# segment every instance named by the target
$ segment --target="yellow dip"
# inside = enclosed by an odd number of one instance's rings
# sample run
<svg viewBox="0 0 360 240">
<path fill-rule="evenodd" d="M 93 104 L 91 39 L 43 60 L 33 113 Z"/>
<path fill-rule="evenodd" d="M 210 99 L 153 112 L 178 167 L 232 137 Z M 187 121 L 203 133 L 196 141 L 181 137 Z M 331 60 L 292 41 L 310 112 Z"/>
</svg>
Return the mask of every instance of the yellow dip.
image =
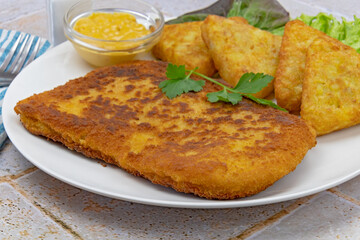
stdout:
<svg viewBox="0 0 360 240">
<path fill-rule="evenodd" d="M 74 30 L 84 35 L 94 38 L 104 40 L 111 40 L 115 41 L 124 40 L 128 40 L 140 38 L 151 33 L 151 31 L 145 28 L 145 26 L 137 22 L 135 16 L 128 13 L 120 12 L 111 13 L 99 12 L 95 12 L 90 15 L 86 17 L 81 18 L 77 20 L 74 26 Z M 141 41 L 133 42 L 108 42 L 94 41 L 86 40 L 90 43 L 102 48 L 110 50 L 119 50 L 131 48 L 141 45 Z"/>
</svg>

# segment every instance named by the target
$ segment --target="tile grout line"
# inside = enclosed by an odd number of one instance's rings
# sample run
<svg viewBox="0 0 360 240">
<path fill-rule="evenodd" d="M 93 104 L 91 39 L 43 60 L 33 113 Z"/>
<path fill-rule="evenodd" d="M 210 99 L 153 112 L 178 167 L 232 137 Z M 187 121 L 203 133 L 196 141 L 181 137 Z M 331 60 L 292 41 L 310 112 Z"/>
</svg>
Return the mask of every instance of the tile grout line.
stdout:
<svg viewBox="0 0 360 240">
<path fill-rule="evenodd" d="M 31 167 L 15 175 L 12 175 L 8 177 L 12 180 L 15 180 L 26 175 L 31 173 L 39 169 L 35 166 L 34 166 L 32 167 Z"/>
<path fill-rule="evenodd" d="M 83 239 L 80 235 L 64 222 L 53 214 L 50 211 L 43 207 L 32 197 L 27 194 L 17 183 L 12 180 L 14 179 L 8 178 L 11 180 L 6 182 L 9 184 L 25 198 L 36 208 L 46 216 L 47 216 L 53 221 L 70 234 L 76 239 L 81 240 Z"/>
<path fill-rule="evenodd" d="M 38 168 L 34 166 L 35 167 L 31 167 L 17 174 L 13 175 L 1 176 L 0 179 L 0 183 L 6 182 L 10 182 L 11 180 L 15 180 L 21 177 L 31 173 L 37 170 Z"/>
<path fill-rule="evenodd" d="M 356 205 L 360 206 L 360 200 L 358 200 L 342 192 L 335 187 L 333 188 L 327 190 L 327 191 L 333 194 L 334 194 L 339 197 Z"/>
<path fill-rule="evenodd" d="M 0 178 L 0 183 L 6 183 L 12 180 L 11 179 L 9 176 L 3 176 L 1 177 Z"/>
<path fill-rule="evenodd" d="M 229 239 L 230 240 L 245 239 L 262 230 L 267 227 L 272 225 L 276 222 L 280 220 L 282 218 L 288 215 L 300 207 L 307 203 L 313 198 L 317 195 L 315 194 L 296 200 L 293 204 L 292 204 L 286 207 L 268 218 L 262 221 L 247 229 L 237 236 Z"/>
</svg>

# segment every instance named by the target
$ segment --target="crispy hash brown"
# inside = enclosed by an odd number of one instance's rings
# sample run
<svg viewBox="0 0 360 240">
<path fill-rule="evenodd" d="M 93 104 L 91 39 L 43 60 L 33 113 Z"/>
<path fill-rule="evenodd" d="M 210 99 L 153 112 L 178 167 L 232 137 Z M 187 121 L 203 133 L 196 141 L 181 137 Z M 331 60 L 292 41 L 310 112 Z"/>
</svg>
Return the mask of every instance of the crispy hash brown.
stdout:
<svg viewBox="0 0 360 240">
<path fill-rule="evenodd" d="M 360 123 L 360 55 L 352 48 L 334 39 L 324 38 L 315 39 L 308 49 L 302 98 L 301 113 L 301 117 L 312 126 L 314 127 L 318 135 L 326 134 L 334 131 L 352 126 Z"/>
<path fill-rule="evenodd" d="M 238 17 L 227 18 L 213 15 L 209 15 L 205 20 L 201 28 L 204 41 L 208 47 L 212 57 L 221 77 L 232 86 L 235 86 L 243 74 L 248 72 L 263 73 L 275 76 L 278 60 L 278 55 L 281 43 L 281 37 L 266 31 L 261 30 L 248 24 L 244 18 Z M 273 81 L 270 84 L 258 93 L 253 95 L 261 98 L 265 97 L 273 91 Z"/>
<path fill-rule="evenodd" d="M 190 22 L 178 24 L 165 25 L 160 42 L 154 46 L 152 51 L 154 56 L 162 60 L 163 61 L 170 62 L 177 65 L 184 65 L 190 70 L 198 67 L 197 71 L 211 77 L 216 71 L 213 61 L 207 48 L 201 37 L 201 31 L 200 27 L 203 22 L 199 21 L 197 22 Z"/>
<path fill-rule="evenodd" d="M 70 149 L 78 151 L 91 158 L 97 158 L 118 166 L 135 175 L 144 177 L 155 183 L 171 187 L 180 192 L 191 193 L 211 199 L 233 199 L 253 195 L 265 189 L 276 181 L 295 169 L 310 148 L 315 145 L 315 133 L 299 117 L 245 100 L 236 105 L 224 103 L 211 103 L 206 100 L 206 93 L 221 90 L 218 86 L 208 82 L 201 92 L 184 94 L 170 101 L 157 86 L 165 78 L 167 63 L 152 61 L 138 61 L 94 70 L 83 77 L 72 80 L 67 83 L 52 90 L 37 94 L 21 101 L 16 105 L 15 110 L 24 126 L 32 133 L 62 143 Z"/>
<path fill-rule="evenodd" d="M 299 20 L 294 20 L 286 23 L 279 56 L 279 64 L 276 73 L 274 86 L 275 90 L 275 96 L 278 105 L 294 113 L 299 113 L 300 109 L 302 93 L 302 87 L 304 76 L 307 49 L 314 39 L 321 37 L 331 38 L 324 33 L 307 25 Z"/>
</svg>

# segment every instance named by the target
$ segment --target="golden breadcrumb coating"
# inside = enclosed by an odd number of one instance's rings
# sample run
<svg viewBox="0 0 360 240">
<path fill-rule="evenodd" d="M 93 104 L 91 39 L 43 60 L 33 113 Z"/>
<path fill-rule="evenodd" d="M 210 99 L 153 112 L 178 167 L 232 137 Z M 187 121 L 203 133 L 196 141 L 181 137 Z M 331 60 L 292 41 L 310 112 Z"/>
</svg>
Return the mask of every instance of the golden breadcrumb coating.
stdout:
<svg viewBox="0 0 360 240">
<path fill-rule="evenodd" d="M 360 55 L 352 48 L 342 43 L 338 40 L 320 37 L 315 40 L 310 46 L 308 50 L 306 62 L 305 75 L 303 86 L 302 102 L 300 115 L 303 119 L 316 130 L 317 135 L 321 135 L 352 126 L 360 123 Z"/>
<path fill-rule="evenodd" d="M 163 61 L 170 62 L 177 65 L 185 65 L 187 70 L 191 70 L 198 67 L 197 71 L 208 76 L 212 76 L 217 72 L 214 65 L 213 61 L 207 48 L 201 37 L 201 31 L 200 27 L 203 21 L 198 21 L 194 22 L 190 22 L 178 24 L 165 25 L 160 42 L 154 46 L 152 51 L 154 56 L 162 60 Z"/>
<path fill-rule="evenodd" d="M 97 158 L 116 165 L 135 175 L 144 177 L 157 184 L 171 187 L 180 192 L 191 193 L 210 199 L 233 199 L 253 195 L 265 189 L 276 181 L 295 169 L 310 148 L 315 145 L 315 133 L 299 117 L 246 100 L 234 105 L 227 103 L 211 103 L 207 101 L 206 93 L 221 90 L 217 85 L 207 82 L 203 91 L 196 93 L 191 92 L 170 100 L 161 91 L 158 86 L 161 81 L 165 80 L 167 63 L 154 61 L 138 61 L 119 65 L 97 69 L 80 78 L 75 79 L 52 90 L 37 94 L 21 101 L 16 105 L 15 110 L 24 126 L 31 132 L 62 143 L 70 149 L 78 151 L 91 158 Z"/>
<path fill-rule="evenodd" d="M 275 90 L 275 96 L 278 105 L 294 113 L 299 113 L 300 109 L 302 93 L 302 86 L 304 77 L 306 57 L 307 49 L 313 40 L 321 36 L 327 38 L 326 34 L 318 30 L 307 25 L 299 20 L 293 20 L 286 24 L 279 55 L 279 64 L 276 73 L 274 86 Z"/>
<path fill-rule="evenodd" d="M 248 24 L 244 18 L 238 17 L 227 18 L 213 15 L 209 15 L 205 20 L 201 28 L 202 32 L 202 36 L 208 48 L 221 77 L 232 86 L 236 85 L 242 75 L 247 72 L 263 73 L 275 76 L 276 70 L 278 63 L 278 55 L 281 43 L 281 37 L 266 31 L 261 30 Z M 273 80 L 269 85 L 259 92 L 253 95 L 262 98 L 268 96 L 273 90 Z"/>
</svg>

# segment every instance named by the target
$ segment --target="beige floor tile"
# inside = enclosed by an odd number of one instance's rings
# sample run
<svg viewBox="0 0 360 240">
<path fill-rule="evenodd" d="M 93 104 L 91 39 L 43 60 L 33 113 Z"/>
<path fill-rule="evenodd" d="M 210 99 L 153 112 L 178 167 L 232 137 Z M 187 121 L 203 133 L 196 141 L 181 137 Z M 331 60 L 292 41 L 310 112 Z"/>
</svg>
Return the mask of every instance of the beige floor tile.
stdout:
<svg viewBox="0 0 360 240">
<path fill-rule="evenodd" d="M 0 23 L 11 21 L 15 20 L 22 16 L 31 14 L 45 8 L 46 4 L 46 0 L 35 0 L 37 1 L 31 0 L 0 0 Z"/>
<path fill-rule="evenodd" d="M 46 12 L 47 11 L 43 10 L 23 17 L 19 19 L 15 19 L 11 21 L 1 22 L 0 20 L 0 28 L 6 29 L 9 30 L 14 30 L 21 31 L 36 35 L 48 39 L 47 20 Z"/>
<path fill-rule="evenodd" d="M 343 193 L 348 195 L 351 197 L 360 201 L 360 176 L 357 177 L 335 188 L 338 190 Z"/>
<path fill-rule="evenodd" d="M 328 192 L 323 192 L 310 201 L 309 204 L 305 204 L 287 216 L 282 219 L 277 223 L 261 232 L 255 234 L 246 240 L 254 240 L 275 239 L 279 240 L 286 239 L 298 240 L 303 239 L 322 239 L 326 240 L 331 239 L 360 239 L 360 207 L 336 196 Z"/>
<path fill-rule="evenodd" d="M 9 239 L 13 240 L 20 239 L 74 239 L 74 237 L 45 215 L 38 209 L 31 204 L 19 193 L 16 190 L 6 183 L 2 183 L 0 186 L 0 239 L 4 240 Z"/>
<path fill-rule="evenodd" d="M 256 207 L 214 210 L 202 210 L 167 208 L 149 206 L 116 200 L 83 191 L 59 181 L 38 170 L 17 180 L 18 184 L 44 208 L 52 212 L 55 216 L 63 221 L 82 237 L 88 239 L 118 238 L 123 239 L 183 239 L 187 238 L 192 239 L 225 239 L 239 235 L 241 232 L 257 223 L 270 217 L 291 203 L 291 202 Z"/>
<path fill-rule="evenodd" d="M 322 6 L 323 9 L 325 9 L 330 12 L 337 12 L 342 11 L 340 12 L 351 17 L 356 14 L 358 15 L 358 14 L 360 10 L 360 1 L 344 0 L 346 1 L 332 0 L 298 0 L 296 1 L 307 3 L 311 5 L 312 6 Z"/>
<path fill-rule="evenodd" d="M 321 12 L 325 12 L 323 11 L 329 12 L 339 19 L 341 19 L 341 17 L 352 18 L 353 12 L 354 11 L 350 12 L 349 11 L 341 8 L 328 9 L 326 4 L 327 0 L 319 0 L 315 1 L 311 0 L 278 0 L 279 3 L 288 11 L 292 13 L 291 16 L 293 18 L 297 17 L 304 13 L 304 14 L 311 15 L 316 15 Z M 341 1 L 341 3 L 343 2 L 345 1 Z"/>
<path fill-rule="evenodd" d="M 27 161 L 8 140 L 8 141 L 0 153 L 0 177 L 7 176 L 16 175 L 24 171 L 33 167 L 35 166 L 28 161 Z"/>
<path fill-rule="evenodd" d="M 160 10 L 163 14 L 165 18 L 167 18 L 177 16 L 193 11 L 204 8 L 210 5 L 215 2 L 217 1 L 215 0 L 170 0 L 172 1 L 164 0 L 144 0 L 147 2 L 152 4 Z"/>
</svg>

